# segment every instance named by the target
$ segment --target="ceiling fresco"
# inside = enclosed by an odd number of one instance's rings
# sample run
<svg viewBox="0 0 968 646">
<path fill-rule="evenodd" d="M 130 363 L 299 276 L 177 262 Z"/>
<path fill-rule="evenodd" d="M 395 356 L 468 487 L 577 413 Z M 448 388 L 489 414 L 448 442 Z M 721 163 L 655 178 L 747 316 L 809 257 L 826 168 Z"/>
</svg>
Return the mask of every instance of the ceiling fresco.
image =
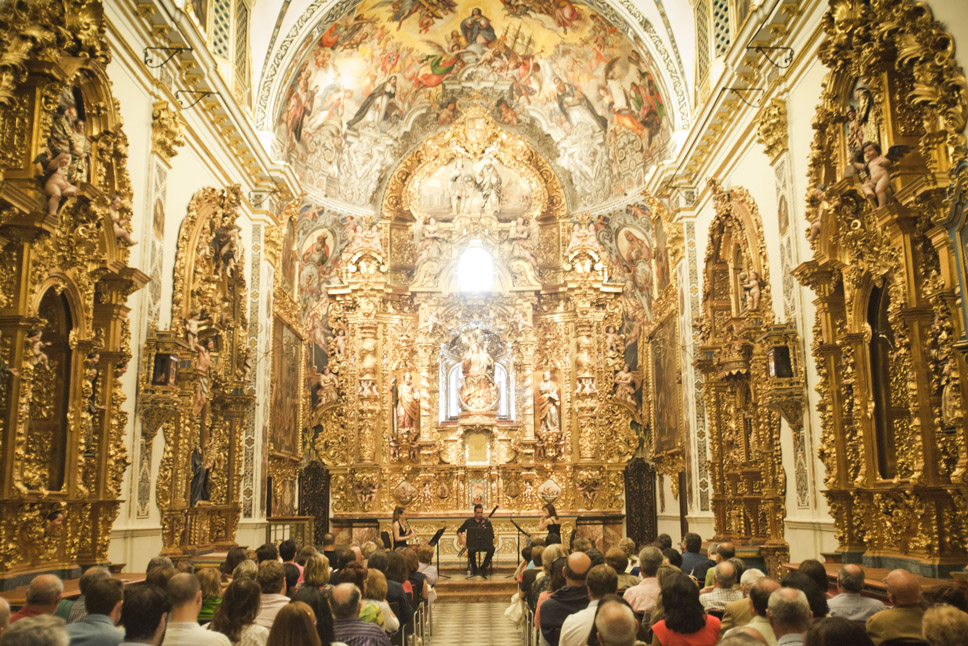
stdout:
<svg viewBox="0 0 968 646">
<path fill-rule="evenodd" d="M 297 61 L 278 101 L 274 124 L 276 152 L 293 166 L 311 192 L 369 207 L 379 203 L 379 188 L 407 152 L 429 135 L 455 122 L 464 99 L 484 96 L 492 106 L 494 119 L 504 128 L 545 144 L 539 147 L 567 183 L 575 187 L 573 209 L 592 206 L 641 185 L 649 168 L 666 155 L 672 126 L 665 99 L 654 74 L 655 65 L 645 50 L 587 5 L 566 0 L 531 2 L 489 0 L 464 3 L 448 0 L 366 0 L 337 21 L 318 23 L 293 60 Z"/>
</svg>

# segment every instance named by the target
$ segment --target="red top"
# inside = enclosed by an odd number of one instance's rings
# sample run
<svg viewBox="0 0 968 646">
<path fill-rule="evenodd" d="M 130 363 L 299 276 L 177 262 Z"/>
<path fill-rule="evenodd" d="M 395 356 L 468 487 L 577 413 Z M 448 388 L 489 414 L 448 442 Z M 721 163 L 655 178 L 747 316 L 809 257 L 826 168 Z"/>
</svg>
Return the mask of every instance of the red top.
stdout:
<svg viewBox="0 0 968 646">
<path fill-rule="evenodd" d="M 11 624 L 21 619 L 25 618 L 38 616 L 47 613 L 35 606 L 29 606 L 29 605 L 22 608 L 11 616 L 9 622 Z"/>
<path fill-rule="evenodd" d="M 721 623 L 718 618 L 707 614 L 705 626 L 695 633 L 688 634 L 678 633 L 666 628 L 665 620 L 659 621 L 652 627 L 654 634 L 663 646 L 714 646 L 718 641 Z"/>
</svg>

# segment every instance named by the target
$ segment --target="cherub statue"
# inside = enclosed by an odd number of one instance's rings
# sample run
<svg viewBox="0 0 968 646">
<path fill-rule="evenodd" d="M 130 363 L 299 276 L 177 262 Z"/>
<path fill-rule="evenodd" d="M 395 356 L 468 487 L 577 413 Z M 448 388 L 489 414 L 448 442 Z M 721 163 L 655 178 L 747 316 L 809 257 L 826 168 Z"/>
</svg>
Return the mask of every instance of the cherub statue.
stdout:
<svg viewBox="0 0 968 646">
<path fill-rule="evenodd" d="M 47 173 L 44 186 L 45 192 L 48 196 L 48 215 L 56 215 L 61 199 L 77 195 L 79 191 L 78 187 L 70 183 L 67 178 L 65 169 L 70 165 L 71 157 L 68 152 L 61 152 L 44 165 Z M 47 156 L 39 156 L 36 161 L 45 162 Z"/>
<path fill-rule="evenodd" d="M 750 271 L 749 277 L 746 283 L 742 285 L 747 294 L 747 303 L 749 311 L 758 310 L 759 308 L 761 293 L 760 280 L 757 271 Z"/>
<path fill-rule="evenodd" d="M 806 231 L 806 237 L 809 242 L 813 241 L 819 237 L 821 233 L 821 218 L 818 216 L 815 221 L 812 222 Z"/>
<path fill-rule="evenodd" d="M 621 338 L 617 331 L 616 327 L 613 325 L 606 326 L 605 335 L 606 350 L 608 355 L 618 354 L 619 350 L 619 346 Z"/>
<path fill-rule="evenodd" d="M 891 146 L 886 155 L 882 153 L 881 146 L 875 142 L 869 141 L 864 143 L 861 149 L 855 149 L 852 158 L 851 165 L 868 176 L 862 187 L 863 192 L 875 207 L 881 207 L 893 202 L 893 193 L 890 182 L 890 170 L 892 166 L 910 151 L 910 147 L 903 145 Z"/>
<path fill-rule="evenodd" d="M 42 364 L 47 368 L 50 368 L 49 357 L 43 349 L 52 345 L 52 342 L 46 342 L 42 341 L 43 330 L 38 329 L 29 333 L 27 339 L 28 348 L 31 354 L 28 358 L 32 366 L 36 367 L 37 365 Z"/>
<path fill-rule="evenodd" d="M 345 355 L 346 331 L 342 327 L 336 330 L 333 344 L 335 357 L 338 359 L 342 359 Z"/>
<path fill-rule="evenodd" d="M 185 330 L 186 340 L 190 349 L 194 350 L 198 349 L 198 350 L 202 349 L 200 344 L 198 342 L 198 333 L 201 317 L 200 311 L 196 309 L 191 311 L 190 315 L 185 322 Z"/>
<path fill-rule="evenodd" d="M 127 228 L 130 223 L 130 218 L 124 216 L 121 212 L 122 202 L 119 195 L 112 195 L 109 210 L 113 225 L 113 230 L 116 238 L 123 242 L 128 246 L 133 246 L 137 244 L 137 241 L 133 240 Z"/>
<path fill-rule="evenodd" d="M 614 389 L 615 396 L 620 400 L 633 406 L 637 405 L 635 394 L 637 386 L 635 376 L 631 371 L 627 362 L 620 371 L 616 373 L 613 379 Z"/>
<path fill-rule="evenodd" d="M 247 384 L 250 380 L 252 370 L 254 366 L 254 349 L 250 348 L 247 352 L 243 361 L 243 369 L 242 382 Z"/>
</svg>

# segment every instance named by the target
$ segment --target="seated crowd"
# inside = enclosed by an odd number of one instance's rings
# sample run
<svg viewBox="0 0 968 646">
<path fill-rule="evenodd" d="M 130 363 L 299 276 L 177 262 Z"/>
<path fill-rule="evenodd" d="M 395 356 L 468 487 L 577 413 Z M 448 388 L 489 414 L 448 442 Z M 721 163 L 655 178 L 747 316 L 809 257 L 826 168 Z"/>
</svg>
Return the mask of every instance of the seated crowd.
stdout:
<svg viewBox="0 0 968 646">
<path fill-rule="evenodd" d="M 838 570 L 836 592 L 831 591 L 826 570 L 820 561 L 809 559 L 777 581 L 755 568 L 746 568 L 731 543 L 712 544 L 703 554 L 701 537 L 691 532 L 682 539 L 681 553 L 673 548 L 670 536 L 664 534 L 635 554 L 636 544 L 627 538 L 604 555 L 586 538 L 575 538 L 569 551 L 561 543 L 546 544 L 540 538 L 522 551 L 522 562 L 518 570 L 519 599 L 530 608 L 541 646 L 797 646 L 968 646 L 968 594 L 953 582 L 923 590 L 918 577 L 903 569 L 892 570 L 884 580 L 889 605 L 861 594 L 865 587 L 865 573 L 859 565 L 845 564 Z"/>
<path fill-rule="evenodd" d="M 336 553 L 332 535 L 327 535 L 321 552 L 310 546 L 298 551 L 294 541 L 262 545 L 251 556 L 244 548 L 233 548 L 220 567 L 195 569 L 189 561 L 176 564 L 163 555 L 149 560 L 145 581 L 125 586 L 105 568 L 89 567 L 79 581 L 81 595 L 72 602 L 62 598 L 63 582 L 51 573 L 37 576 L 30 582 L 24 607 L 12 615 L 8 603 L 0 597 L 0 646 L 115 646 L 131 644 L 149 644 L 167 646 L 391 646 L 391 636 L 413 634 L 414 613 L 421 602 L 432 602 L 438 573 L 431 563 L 432 549 L 384 551 L 371 542 Z"/>
</svg>

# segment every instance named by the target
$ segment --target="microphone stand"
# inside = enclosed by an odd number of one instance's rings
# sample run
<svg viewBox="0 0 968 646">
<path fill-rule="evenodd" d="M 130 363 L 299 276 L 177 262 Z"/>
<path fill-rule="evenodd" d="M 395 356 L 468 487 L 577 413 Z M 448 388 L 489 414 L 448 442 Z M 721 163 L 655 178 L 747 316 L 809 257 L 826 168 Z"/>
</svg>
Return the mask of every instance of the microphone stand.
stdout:
<svg viewBox="0 0 968 646">
<path fill-rule="evenodd" d="M 525 535 L 531 540 L 531 535 L 520 527 L 515 521 L 513 517 L 509 517 L 510 522 L 514 525 L 518 533 L 516 534 L 517 542 L 517 553 L 519 558 L 521 553 L 520 542 L 520 538 L 521 534 Z M 513 571 L 512 574 L 504 578 L 514 578 L 515 575 Z"/>
</svg>

